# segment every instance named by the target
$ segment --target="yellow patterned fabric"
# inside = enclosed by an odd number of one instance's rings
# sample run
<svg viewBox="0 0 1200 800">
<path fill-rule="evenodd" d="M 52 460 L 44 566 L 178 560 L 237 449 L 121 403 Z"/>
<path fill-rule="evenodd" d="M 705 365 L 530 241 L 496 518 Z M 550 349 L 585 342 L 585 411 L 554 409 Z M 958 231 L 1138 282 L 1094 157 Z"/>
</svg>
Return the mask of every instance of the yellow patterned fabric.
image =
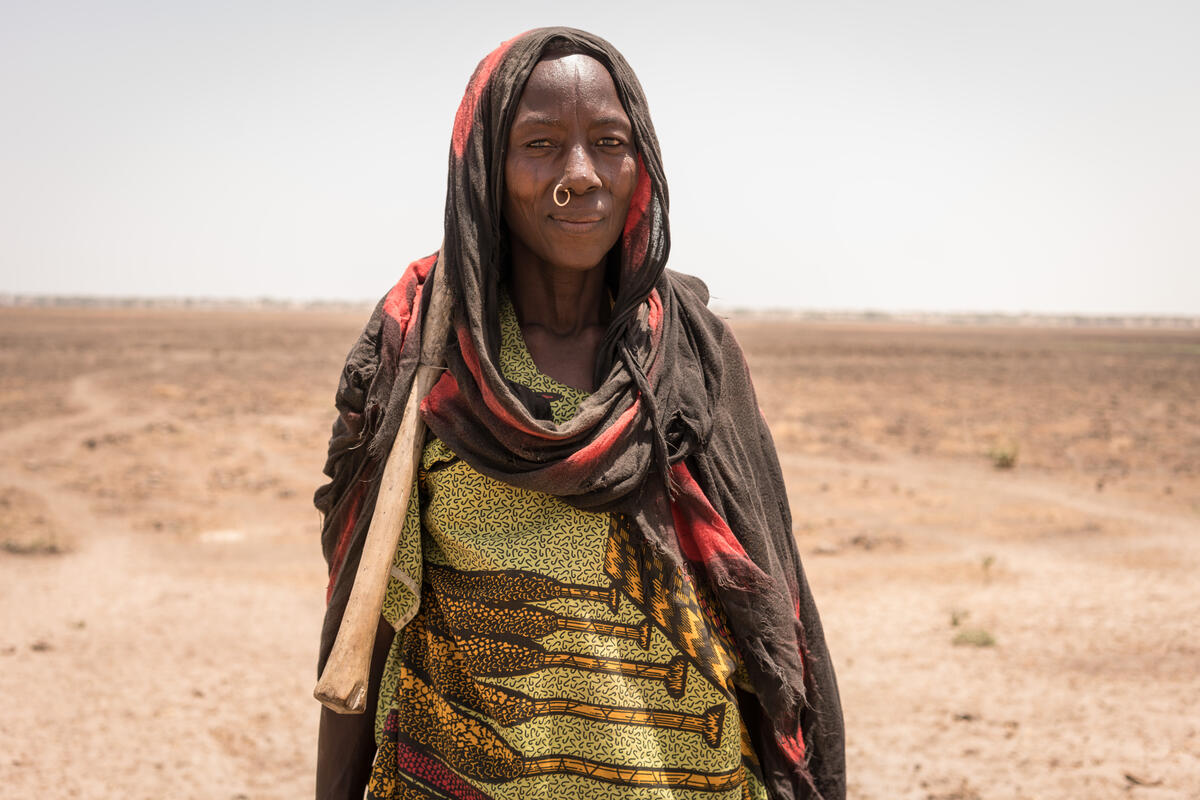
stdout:
<svg viewBox="0 0 1200 800">
<path fill-rule="evenodd" d="M 579 511 L 553 496 L 517 488 L 477 473 L 436 438 L 426 446 L 384 607 L 384 616 L 398 628 L 381 686 L 377 725 L 378 750 L 367 798 L 444 798 L 515 800 L 570 797 L 672 800 L 766 797 L 737 707 L 735 686 L 742 684 L 739 660 L 723 622 L 692 575 L 667 577 L 619 516 Z M 502 299 L 500 366 L 504 376 L 546 399 L 556 424 L 570 419 L 587 395 L 541 374 L 527 350 L 511 302 Z"/>
</svg>

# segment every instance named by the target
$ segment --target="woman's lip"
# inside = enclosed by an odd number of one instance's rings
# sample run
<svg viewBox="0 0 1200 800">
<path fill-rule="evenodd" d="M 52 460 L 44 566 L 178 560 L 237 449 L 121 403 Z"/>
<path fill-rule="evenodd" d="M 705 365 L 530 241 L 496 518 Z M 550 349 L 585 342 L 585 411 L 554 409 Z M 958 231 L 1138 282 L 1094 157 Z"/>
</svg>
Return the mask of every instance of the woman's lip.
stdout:
<svg viewBox="0 0 1200 800">
<path fill-rule="evenodd" d="M 550 216 L 550 218 L 563 233 L 573 235 L 590 234 L 600 228 L 604 222 L 604 217 L 573 218 Z"/>
<path fill-rule="evenodd" d="M 595 223 L 603 220 L 603 216 L 587 217 L 580 218 L 551 215 L 551 219 L 557 222 L 569 224 L 573 224 L 582 225 Z"/>
</svg>

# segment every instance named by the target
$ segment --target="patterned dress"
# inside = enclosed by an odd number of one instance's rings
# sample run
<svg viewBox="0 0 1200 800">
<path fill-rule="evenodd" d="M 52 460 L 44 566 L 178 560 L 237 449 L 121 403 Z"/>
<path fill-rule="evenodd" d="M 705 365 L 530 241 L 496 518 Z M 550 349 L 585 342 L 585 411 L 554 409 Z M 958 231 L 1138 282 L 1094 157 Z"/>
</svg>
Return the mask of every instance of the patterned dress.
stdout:
<svg viewBox="0 0 1200 800">
<path fill-rule="evenodd" d="M 366 797 L 521 800 L 576 798 L 659 800 L 765 800 L 766 796 L 739 712 L 735 688 L 746 685 L 735 647 L 703 584 L 686 573 L 669 579 L 617 514 L 581 512 L 551 495 L 519 489 L 477 473 L 436 438 L 426 446 L 406 526 L 412 546 L 397 553 L 383 615 L 398 628 L 385 670 L 376 722 L 378 751 Z M 500 367 L 507 380 L 520 383 L 547 399 L 555 422 L 568 421 L 587 395 L 539 373 L 526 347 L 510 300 L 502 298 Z"/>
</svg>

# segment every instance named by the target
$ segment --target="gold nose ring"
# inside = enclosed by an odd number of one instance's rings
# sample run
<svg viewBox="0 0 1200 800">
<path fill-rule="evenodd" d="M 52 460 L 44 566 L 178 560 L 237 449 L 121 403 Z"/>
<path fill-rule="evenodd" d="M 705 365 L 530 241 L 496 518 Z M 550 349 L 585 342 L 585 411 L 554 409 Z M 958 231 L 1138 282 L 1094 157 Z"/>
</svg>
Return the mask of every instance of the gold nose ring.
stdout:
<svg viewBox="0 0 1200 800">
<path fill-rule="evenodd" d="M 553 194 L 553 199 L 556 205 L 560 207 L 566 206 L 570 201 L 570 190 L 560 183 L 555 186 Z M 565 199 L 560 202 L 559 199 L 559 192 L 561 189 L 565 194 Z"/>
</svg>

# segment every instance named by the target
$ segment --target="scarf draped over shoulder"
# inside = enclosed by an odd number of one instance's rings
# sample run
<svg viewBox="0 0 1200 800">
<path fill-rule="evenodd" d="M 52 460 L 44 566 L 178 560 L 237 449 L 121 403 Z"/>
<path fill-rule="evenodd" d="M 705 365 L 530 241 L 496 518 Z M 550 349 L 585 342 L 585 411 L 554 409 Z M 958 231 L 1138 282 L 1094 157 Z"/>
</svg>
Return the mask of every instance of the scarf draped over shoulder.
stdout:
<svg viewBox="0 0 1200 800">
<path fill-rule="evenodd" d="M 732 629 L 754 691 L 741 706 L 772 798 L 843 798 L 845 794 L 843 728 L 839 697 L 819 618 L 795 546 L 785 487 L 771 436 L 759 410 L 745 360 L 726 323 L 707 310 L 708 292 L 700 280 L 665 269 L 669 247 L 667 188 L 657 141 L 641 86 L 622 56 L 601 38 L 568 27 L 532 30 L 500 45 L 479 64 L 467 87 L 453 127 L 442 251 L 412 263 L 393 289 L 380 301 L 345 363 L 335 401 L 338 409 L 324 472 L 331 479 L 316 492 L 315 503 L 323 515 L 322 545 L 331 575 L 318 665 L 323 667 L 349 597 L 385 460 L 419 361 L 421 320 L 435 270 L 443 270 L 455 304 L 446 353 L 447 369 L 419 409 L 429 429 L 477 471 L 516 486 L 556 495 L 577 508 L 621 514 L 669 570 L 689 566 L 706 577 Z M 504 379 L 499 370 L 499 295 L 507 249 L 501 212 L 507 135 L 523 86 L 548 44 L 590 55 L 608 68 L 633 128 L 638 157 L 638 180 L 621 239 L 608 258 L 615 291 L 612 319 L 597 359 L 596 390 L 567 424 L 555 425 L 537 397 Z"/>
</svg>

